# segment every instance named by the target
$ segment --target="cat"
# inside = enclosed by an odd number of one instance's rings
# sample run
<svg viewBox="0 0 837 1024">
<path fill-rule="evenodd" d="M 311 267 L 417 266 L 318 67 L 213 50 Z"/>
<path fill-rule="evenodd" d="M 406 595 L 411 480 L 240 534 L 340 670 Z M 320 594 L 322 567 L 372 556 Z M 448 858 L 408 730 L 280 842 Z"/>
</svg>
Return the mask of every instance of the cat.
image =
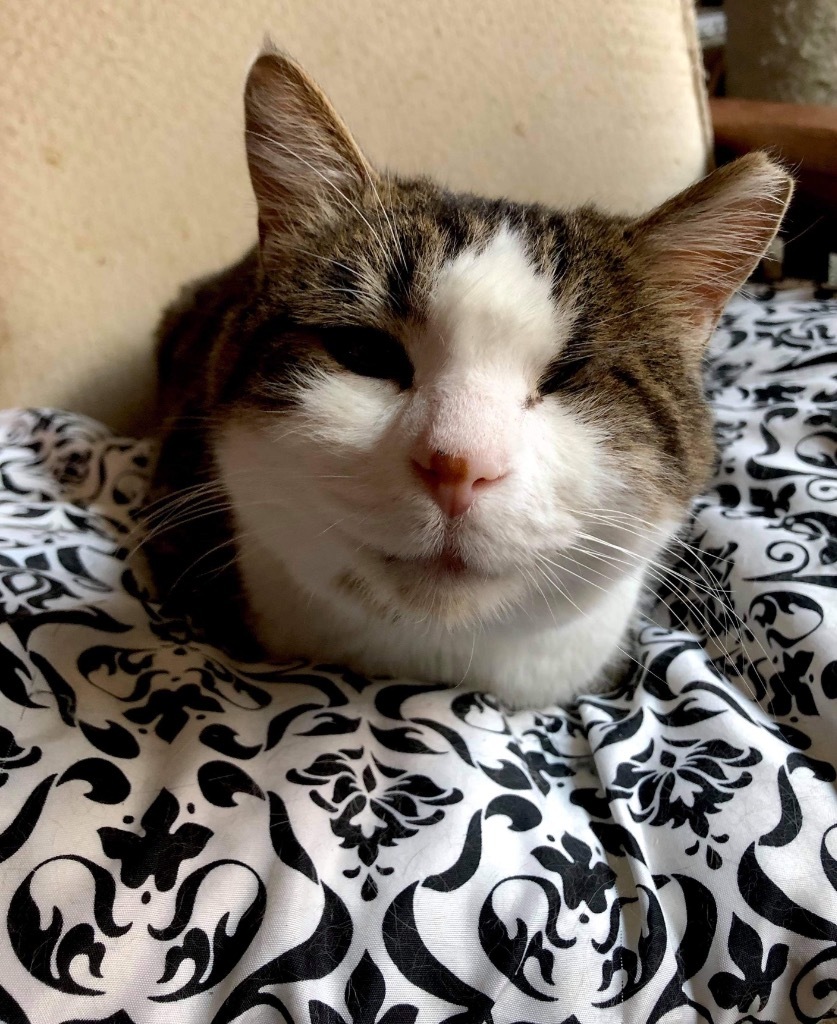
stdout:
<svg viewBox="0 0 837 1024">
<path fill-rule="evenodd" d="M 616 217 L 592 208 L 566 210 L 452 192 L 425 178 L 405 178 L 373 169 L 321 90 L 294 61 L 268 46 L 251 67 L 245 90 L 246 150 L 258 211 L 259 244 L 232 268 L 185 289 L 159 328 L 159 362 L 162 432 L 149 516 L 151 561 L 161 591 L 192 614 L 213 641 L 279 658 L 300 657 L 345 664 L 362 673 L 398 675 L 488 690 L 512 708 L 550 706 L 611 683 L 630 660 L 630 629 L 659 557 L 682 527 L 713 466 L 712 419 L 701 389 L 704 350 L 725 302 L 746 279 L 776 233 L 793 188 L 788 173 L 764 154 L 752 153 L 722 168 L 641 218 Z"/>
</svg>

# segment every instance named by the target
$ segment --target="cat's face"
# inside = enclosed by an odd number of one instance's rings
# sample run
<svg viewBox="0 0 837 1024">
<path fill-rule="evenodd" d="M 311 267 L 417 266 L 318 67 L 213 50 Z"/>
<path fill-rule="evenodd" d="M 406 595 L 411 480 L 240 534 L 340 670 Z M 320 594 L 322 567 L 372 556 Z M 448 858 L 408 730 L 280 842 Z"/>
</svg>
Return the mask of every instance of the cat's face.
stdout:
<svg viewBox="0 0 837 1024">
<path fill-rule="evenodd" d="M 455 628 L 517 614 L 568 619 L 582 612 L 619 578 L 637 573 L 670 537 L 712 467 L 711 422 L 700 391 L 702 351 L 722 304 L 772 237 L 789 190 L 785 174 L 762 157 L 719 175 L 636 223 L 586 210 L 569 213 L 451 194 L 424 180 L 406 181 L 374 173 L 317 89 L 286 59 L 266 54 L 251 71 L 247 94 L 248 152 L 260 213 L 262 270 L 259 301 L 242 317 L 235 348 L 236 368 L 220 391 L 224 411 L 215 454 L 244 539 L 275 554 L 303 589 L 390 620 L 402 618 Z"/>
</svg>

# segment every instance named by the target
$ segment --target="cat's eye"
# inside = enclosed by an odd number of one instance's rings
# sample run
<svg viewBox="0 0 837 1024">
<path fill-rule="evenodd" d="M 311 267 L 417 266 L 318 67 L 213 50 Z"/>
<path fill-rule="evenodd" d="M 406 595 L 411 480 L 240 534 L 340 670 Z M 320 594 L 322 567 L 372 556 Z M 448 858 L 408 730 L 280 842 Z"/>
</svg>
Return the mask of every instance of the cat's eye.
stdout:
<svg viewBox="0 0 837 1024">
<path fill-rule="evenodd" d="M 319 332 L 324 348 L 340 365 L 354 373 L 371 378 L 393 381 L 404 390 L 412 385 L 414 371 L 411 361 L 400 342 L 387 333 L 377 329 L 358 326 L 347 326 L 338 328 L 329 328 Z"/>
<path fill-rule="evenodd" d="M 578 373 L 587 361 L 585 357 L 572 357 L 566 358 L 562 357 L 554 361 L 547 369 L 538 386 L 538 393 L 541 397 L 553 394 L 567 386 Z"/>
</svg>

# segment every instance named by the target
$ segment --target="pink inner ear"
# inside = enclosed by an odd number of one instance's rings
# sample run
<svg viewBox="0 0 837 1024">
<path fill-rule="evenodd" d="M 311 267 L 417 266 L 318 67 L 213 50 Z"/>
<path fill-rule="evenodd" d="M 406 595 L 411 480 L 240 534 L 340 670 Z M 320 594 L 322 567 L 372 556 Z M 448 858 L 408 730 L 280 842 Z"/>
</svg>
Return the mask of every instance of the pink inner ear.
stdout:
<svg viewBox="0 0 837 1024">
<path fill-rule="evenodd" d="M 685 309 L 690 318 L 701 321 L 718 315 L 729 298 L 746 280 L 768 247 L 778 228 L 791 195 L 793 183 L 785 171 L 762 154 L 754 153 L 720 169 L 672 199 L 637 225 L 636 236 L 646 273 L 660 287 L 669 288 L 686 300 Z"/>
<path fill-rule="evenodd" d="M 694 296 L 698 304 L 697 314 L 700 319 L 707 313 L 717 317 L 733 293 L 747 280 L 772 240 L 779 223 L 776 213 L 758 205 L 743 204 L 720 209 L 709 215 L 697 216 L 692 223 L 673 226 L 672 237 L 666 240 L 669 249 L 663 247 L 660 253 L 660 271 L 667 272 L 672 285 L 684 287 Z"/>
<path fill-rule="evenodd" d="M 251 180 L 259 208 L 260 234 L 286 230 L 295 225 L 317 223 L 346 201 L 345 196 L 371 180 L 374 174 L 345 125 L 319 88 L 298 65 L 282 54 L 268 50 L 260 56 L 251 69 L 245 90 L 246 144 Z"/>
</svg>

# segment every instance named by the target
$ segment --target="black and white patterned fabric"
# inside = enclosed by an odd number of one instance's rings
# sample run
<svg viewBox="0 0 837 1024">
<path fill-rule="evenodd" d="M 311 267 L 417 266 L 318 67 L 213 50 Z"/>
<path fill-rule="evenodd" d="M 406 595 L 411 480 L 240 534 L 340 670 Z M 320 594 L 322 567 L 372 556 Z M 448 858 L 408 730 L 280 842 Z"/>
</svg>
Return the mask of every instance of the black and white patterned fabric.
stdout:
<svg viewBox="0 0 837 1024">
<path fill-rule="evenodd" d="M 371 681 L 333 665 L 237 664 L 159 611 L 131 551 L 148 471 L 148 444 L 115 438 L 94 422 L 63 413 L 18 410 L 0 415 L 0 922 L 0 1020 L 9 1024 L 541 1024 L 813 1022 L 830 1017 L 837 995 L 837 308 L 800 288 L 760 299 L 735 299 L 716 337 L 708 370 L 721 453 L 715 485 L 700 501 L 677 571 L 659 581 L 657 606 L 640 628 L 636 670 L 619 692 L 584 698 L 568 710 L 508 714 L 489 696 L 409 680 Z"/>
</svg>

